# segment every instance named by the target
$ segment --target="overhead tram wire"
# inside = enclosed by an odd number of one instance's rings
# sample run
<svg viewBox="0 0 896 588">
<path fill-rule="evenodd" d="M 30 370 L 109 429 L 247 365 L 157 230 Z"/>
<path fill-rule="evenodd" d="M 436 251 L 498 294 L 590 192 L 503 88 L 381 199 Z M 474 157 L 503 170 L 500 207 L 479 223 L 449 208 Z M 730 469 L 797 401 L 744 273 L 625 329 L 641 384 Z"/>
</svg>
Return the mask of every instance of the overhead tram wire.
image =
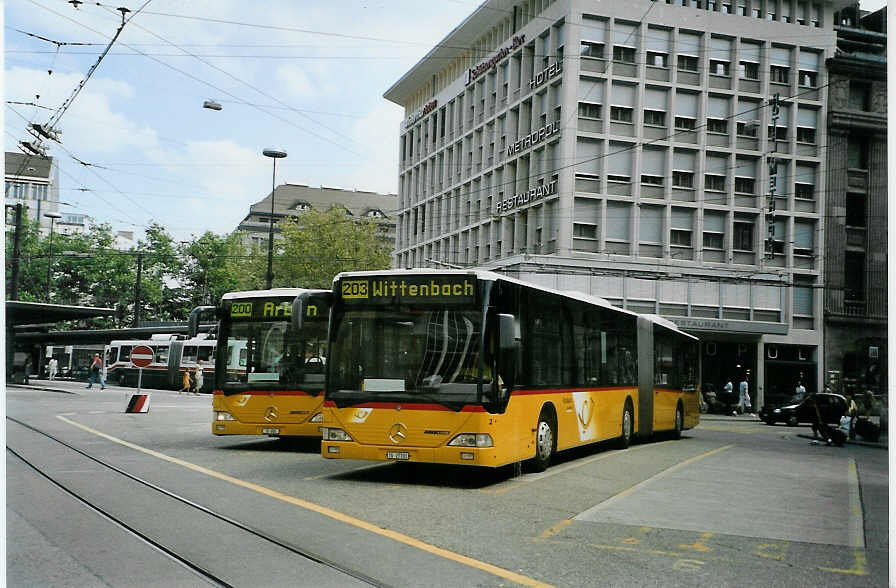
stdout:
<svg viewBox="0 0 896 588">
<path fill-rule="evenodd" d="M 232 93 L 211 83 L 201 79 L 186 71 L 147 54 L 126 43 L 119 44 L 161 65 L 210 88 L 221 94 L 226 95 L 267 115 L 299 130 L 352 153 L 358 154 L 353 150 L 329 138 L 301 126 L 290 120 L 272 113 L 259 106 L 244 100 Z M 35 0 L 28 0 L 33 4 L 67 20 L 98 34 L 103 34 L 88 26 L 41 4 Z M 154 14 L 147 11 L 146 14 Z"/>
<path fill-rule="evenodd" d="M 84 167 L 89 169 L 102 181 L 108 185 L 125 198 L 148 214 L 150 218 L 153 216 L 153 212 L 126 194 L 96 172 L 93 168 L 98 167 L 84 161 L 77 157 L 59 142 L 58 147 L 68 155 L 75 161 Z M 22 115 L 7 105 L 14 113 L 21 117 Z"/>
<path fill-rule="evenodd" d="M 329 127 L 305 114 L 294 109 L 288 104 L 276 97 L 260 89 L 252 84 L 211 63 L 205 59 L 193 53 L 173 42 L 140 25 L 133 25 L 160 40 L 165 42 L 199 61 L 205 65 L 256 92 L 262 96 L 276 102 L 285 108 L 289 109 L 310 122 L 317 125 L 336 136 L 358 146 L 353 139 L 338 131 Z M 357 155 L 361 153 L 349 150 Z"/>
</svg>

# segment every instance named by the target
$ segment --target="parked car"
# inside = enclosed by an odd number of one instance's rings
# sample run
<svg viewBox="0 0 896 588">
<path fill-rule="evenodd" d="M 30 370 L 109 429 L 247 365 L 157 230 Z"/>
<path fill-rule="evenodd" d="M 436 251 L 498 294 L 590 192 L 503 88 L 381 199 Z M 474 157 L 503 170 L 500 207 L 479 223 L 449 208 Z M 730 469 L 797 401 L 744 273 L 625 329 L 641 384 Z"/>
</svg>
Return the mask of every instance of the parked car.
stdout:
<svg viewBox="0 0 896 588">
<path fill-rule="evenodd" d="M 759 417 L 769 425 L 779 422 L 783 422 L 790 426 L 796 426 L 801 423 L 814 423 L 817 418 L 814 403 L 817 403 L 818 410 L 825 424 L 839 423 L 840 419 L 846 412 L 846 400 L 842 395 L 830 393 L 818 393 L 808 397 L 800 402 L 792 402 L 779 406 L 767 405 L 760 409 Z"/>
</svg>

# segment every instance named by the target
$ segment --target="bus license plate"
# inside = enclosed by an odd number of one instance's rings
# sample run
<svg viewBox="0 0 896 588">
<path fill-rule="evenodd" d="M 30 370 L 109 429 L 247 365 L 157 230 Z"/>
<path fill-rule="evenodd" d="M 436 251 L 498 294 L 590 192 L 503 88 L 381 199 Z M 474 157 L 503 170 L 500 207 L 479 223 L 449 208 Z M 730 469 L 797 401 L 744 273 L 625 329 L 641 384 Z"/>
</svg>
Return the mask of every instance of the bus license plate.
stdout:
<svg viewBox="0 0 896 588">
<path fill-rule="evenodd" d="M 280 433 L 280 429 L 278 428 L 263 428 L 262 430 L 262 434 L 269 435 L 279 435 Z"/>
<path fill-rule="evenodd" d="M 387 451 L 386 456 L 387 459 L 400 460 L 409 460 L 409 452 L 399 452 Z"/>
</svg>

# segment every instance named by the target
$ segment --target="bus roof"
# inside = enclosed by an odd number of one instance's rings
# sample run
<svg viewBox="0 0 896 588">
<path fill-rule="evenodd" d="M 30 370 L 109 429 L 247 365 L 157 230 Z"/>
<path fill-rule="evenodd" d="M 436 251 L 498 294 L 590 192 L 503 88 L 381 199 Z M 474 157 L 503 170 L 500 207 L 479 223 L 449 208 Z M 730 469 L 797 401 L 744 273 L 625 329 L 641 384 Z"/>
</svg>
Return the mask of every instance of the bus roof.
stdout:
<svg viewBox="0 0 896 588">
<path fill-rule="evenodd" d="M 544 286 L 503 275 L 492 271 L 476 269 L 454 269 L 444 270 L 428 268 L 409 268 L 411 269 L 370 271 L 342 272 L 334 276 L 334 283 L 342 277 L 377 276 L 444 275 L 464 275 L 473 276 L 480 280 L 509 282 L 550 293 L 600 306 L 617 312 L 634 316 L 640 316 L 653 323 L 699 341 L 697 337 L 680 330 L 676 324 L 669 320 L 654 314 L 643 314 L 617 307 L 605 299 L 600 297 L 574 290 L 568 291 L 558 290 Z"/>
<path fill-rule="evenodd" d="M 319 293 L 328 292 L 331 290 L 317 289 L 293 288 L 273 288 L 266 290 L 259 290 L 235 292 L 230 292 L 223 295 L 221 300 L 251 298 L 260 298 L 274 296 L 281 296 L 285 297 L 290 296 L 294 297 L 306 292 Z"/>
</svg>

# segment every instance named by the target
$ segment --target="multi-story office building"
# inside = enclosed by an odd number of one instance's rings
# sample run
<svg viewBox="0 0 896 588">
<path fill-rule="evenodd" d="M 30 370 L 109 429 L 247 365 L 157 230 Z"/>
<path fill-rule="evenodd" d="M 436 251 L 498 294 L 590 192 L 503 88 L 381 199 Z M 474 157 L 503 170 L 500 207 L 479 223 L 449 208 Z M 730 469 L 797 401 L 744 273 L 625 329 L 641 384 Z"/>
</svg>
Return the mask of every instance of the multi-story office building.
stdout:
<svg viewBox="0 0 896 588">
<path fill-rule="evenodd" d="M 41 228 L 49 230 L 50 220 L 42 215 L 48 212 L 58 212 L 59 200 L 59 169 L 53 157 L 30 155 L 14 152 L 5 152 L 5 203 L 10 206 L 19 203 L 24 204 L 29 220 L 39 220 Z"/>
<path fill-rule="evenodd" d="M 249 212 L 235 230 L 242 232 L 244 244 L 266 247 L 268 242 L 273 199 L 273 211 L 275 238 L 279 238 L 279 228 L 276 223 L 285 218 L 297 216 L 310 209 L 327 210 L 334 206 L 342 207 L 353 219 L 373 219 L 379 224 L 380 236 L 391 244 L 395 238 L 395 215 L 398 204 L 397 195 L 335 188 L 322 186 L 318 188 L 297 184 L 284 184 L 275 187 L 274 193 L 251 205 Z"/>
<path fill-rule="evenodd" d="M 747 376 L 755 404 L 791 394 L 799 379 L 812 391 L 822 382 L 822 319 L 824 196 L 827 190 L 827 75 L 824 65 L 836 47 L 832 3 L 785 0 L 699 0 L 607 2 L 588 0 L 490 0 L 481 5 L 384 94 L 407 111 L 400 138 L 399 209 L 396 255 L 399 267 L 443 264 L 489 267 L 562 289 L 573 289 L 599 295 L 624 308 L 663 315 L 702 338 L 704 385 Z"/>
<path fill-rule="evenodd" d="M 886 393 L 887 371 L 887 131 L 886 8 L 871 14 L 858 12 L 857 6 L 851 6 L 834 15 L 838 52 L 826 62 L 829 74 L 828 142 L 828 192 L 826 196 L 824 329 L 825 369 L 833 388 L 854 392 Z"/>
</svg>

